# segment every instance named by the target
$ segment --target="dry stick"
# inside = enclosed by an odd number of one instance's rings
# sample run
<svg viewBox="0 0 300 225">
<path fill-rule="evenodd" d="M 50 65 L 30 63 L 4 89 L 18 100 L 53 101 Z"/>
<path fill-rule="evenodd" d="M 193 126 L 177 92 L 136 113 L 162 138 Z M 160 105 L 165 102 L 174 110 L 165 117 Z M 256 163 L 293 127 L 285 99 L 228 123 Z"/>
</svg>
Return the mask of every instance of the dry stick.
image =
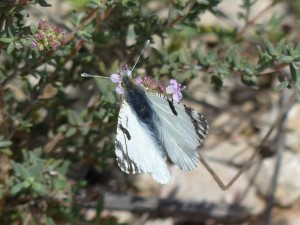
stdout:
<svg viewBox="0 0 300 225">
<path fill-rule="evenodd" d="M 275 5 L 275 1 L 273 2 L 272 2 L 268 5 L 261 11 L 255 16 L 250 20 L 248 20 L 243 28 L 238 32 L 237 37 L 241 37 L 246 31 L 248 28 L 249 27 L 255 23 L 256 21 L 257 20 L 262 16 Z"/>
<path fill-rule="evenodd" d="M 271 184 L 270 197 L 269 195 L 268 201 L 268 205 L 266 211 L 264 222 L 264 225 L 268 225 L 271 224 L 272 212 L 275 199 L 274 200 L 275 192 L 277 187 L 277 183 L 279 178 L 279 172 L 281 165 L 282 161 L 282 157 L 284 148 L 284 144 L 285 134 L 283 130 L 286 120 L 286 116 L 288 112 L 289 108 L 286 113 L 284 115 L 283 119 L 280 121 L 278 131 L 275 139 L 276 141 L 276 145 L 275 143 L 276 149 L 276 159 L 274 172 L 273 177 Z M 281 100 L 281 104 L 286 101 L 287 95 L 286 97 L 286 92 L 283 92 L 283 95 Z"/>
<path fill-rule="evenodd" d="M 88 15 L 76 29 L 70 34 L 65 38 L 62 45 L 64 45 L 71 41 L 78 32 L 79 31 L 85 26 L 91 22 L 95 17 L 97 12 L 98 12 L 99 8 L 96 8 L 92 10 L 91 11 Z"/>
<path fill-rule="evenodd" d="M 186 201 L 175 199 L 166 199 L 154 197 L 148 197 L 134 196 L 126 194 L 123 194 L 104 192 L 104 208 L 108 210 L 117 210 L 128 211 L 136 213 L 148 213 L 152 216 L 161 217 L 173 217 L 181 219 L 187 219 L 191 221 L 203 221 L 211 219 L 215 221 L 239 224 L 248 220 L 251 216 L 248 209 L 242 206 L 214 203 L 190 201 Z M 92 201 L 88 202 L 83 199 L 76 199 L 75 205 L 81 208 L 95 208 L 99 206 L 99 201 Z"/>
<path fill-rule="evenodd" d="M 4 152 L 0 151 L 0 183 L 2 187 L 4 193 L 3 194 L 8 190 L 9 178 L 9 172 L 10 168 L 9 155 Z M 8 134 L 7 123 L 5 123 L 6 117 L 5 111 L 4 92 L 3 88 L 0 84 L 0 135 L 4 137 L 4 140 L 8 140 Z M 0 209 L 4 208 L 3 207 L 5 198 L 0 198 Z"/>
<path fill-rule="evenodd" d="M 281 63 L 273 66 L 271 67 L 273 68 L 268 68 L 262 71 L 258 74 L 255 76 L 260 76 L 270 74 L 272 74 L 276 72 L 280 71 L 286 67 L 290 65 L 287 63 Z"/>
<path fill-rule="evenodd" d="M 271 134 L 275 127 L 279 124 L 286 113 L 294 102 L 295 98 L 297 94 L 295 90 L 292 95 L 285 105 L 283 107 L 281 111 L 273 125 L 272 125 L 267 133 L 264 137 L 257 149 L 252 155 L 249 159 L 249 160 L 240 170 L 232 179 L 226 186 L 220 178 L 209 165 L 205 159 L 205 158 L 200 155 L 200 160 L 201 162 L 211 175 L 217 183 L 221 189 L 225 191 L 226 190 L 232 186 L 232 185 L 251 164 L 260 151 L 263 149 L 264 144 Z"/>
<path fill-rule="evenodd" d="M 186 18 L 186 17 L 193 7 L 196 2 L 195 0 L 194 0 L 190 2 L 189 1 L 188 6 L 187 5 L 185 11 L 183 15 L 179 16 L 174 20 L 171 23 L 167 24 L 167 28 L 168 26 L 169 28 L 174 26 L 176 24 L 180 22 L 185 18 Z"/>
</svg>

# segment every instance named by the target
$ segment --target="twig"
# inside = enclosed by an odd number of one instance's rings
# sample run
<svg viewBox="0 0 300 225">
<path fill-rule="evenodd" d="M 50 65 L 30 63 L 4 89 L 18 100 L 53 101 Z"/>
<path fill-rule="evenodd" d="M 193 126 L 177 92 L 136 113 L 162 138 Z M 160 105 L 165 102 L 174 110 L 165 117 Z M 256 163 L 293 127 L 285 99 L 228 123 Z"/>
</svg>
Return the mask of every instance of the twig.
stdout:
<svg viewBox="0 0 300 225">
<path fill-rule="evenodd" d="M 10 168 L 9 159 L 8 155 L 3 152 L 0 152 L 0 184 L 3 185 L 4 192 L 6 192 L 8 188 L 9 176 L 9 172 Z M 8 132 L 7 125 L 5 122 L 6 117 L 5 112 L 4 93 L 3 86 L 0 85 L 0 136 L 1 134 L 4 138 L 4 140 L 7 140 L 8 136 Z M 0 208 L 1 210 L 4 202 L 2 201 L 6 198 L 0 198 Z"/>
<path fill-rule="evenodd" d="M 63 45 L 65 45 L 71 41 L 78 32 L 79 31 L 85 26 L 89 24 L 96 16 L 97 11 L 98 13 L 99 8 L 96 8 L 90 11 L 90 12 L 82 22 L 78 26 L 72 33 L 68 34 L 68 35 L 64 40 L 62 44 Z"/>
<path fill-rule="evenodd" d="M 180 22 L 188 15 L 190 11 L 193 7 L 196 2 L 195 0 L 194 0 L 190 2 L 189 2 L 187 7 L 186 8 L 185 13 L 181 16 L 179 16 L 171 22 L 167 24 L 166 28 L 167 27 L 172 27 L 176 24 Z"/>
<path fill-rule="evenodd" d="M 268 5 L 261 11 L 255 16 L 250 20 L 248 20 L 243 28 L 238 32 L 237 37 L 241 37 L 246 31 L 250 26 L 251 26 L 261 17 L 269 10 L 275 5 L 275 1 L 273 1 Z"/>
<path fill-rule="evenodd" d="M 201 162 L 205 167 L 211 175 L 222 190 L 227 190 L 231 185 L 235 183 L 235 182 L 243 173 L 252 163 L 256 156 L 261 152 L 266 141 L 272 133 L 273 131 L 279 124 L 282 120 L 286 113 L 290 108 L 294 102 L 297 95 L 297 91 L 294 91 L 291 96 L 282 108 L 276 120 L 270 128 L 267 133 L 263 138 L 256 150 L 251 156 L 248 161 L 248 162 L 243 165 L 243 166 L 235 176 L 225 185 L 220 178 L 209 165 L 205 158 L 200 155 L 200 160 Z"/>
<path fill-rule="evenodd" d="M 264 225 L 268 225 L 271 224 L 272 214 L 275 198 L 275 192 L 277 188 L 277 184 L 279 177 L 280 173 L 279 175 L 281 165 L 283 152 L 284 148 L 284 142 L 285 136 L 284 127 L 286 120 L 286 114 L 289 112 L 287 111 L 285 115 L 282 119 L 279 125 L 277 134 L 275 139 L 276 141 L 276 145 L 275 143 L 276 149 L 276 159 L 273 177 L 271 183 L 271 187 L 270 194 L 268 198 L 268 205 L 266 211 L 264 222 Z M 283 105 L 282 101 L 283 102 L 286 102 L 287 97 L 285 92 L 283 92 L 283 96 L 281 100 L 281 105 Z"/>
<path fill-rule="evenodd" d="M 217 221 L 229 223 L 239 223 L 248 220 L 251 216 L 248 209 L 242 206 L 234 205 L 218 204 L 203 202 L 199 202 L 183 201 L 176 199 L 164 199 L 153 197 L 145 197 L 133 196 L 122 194 L 104 193 L 104 208 L 110 210 L 124 210 L 136 213 L 151 213 L 151 216 L 162 217 L 173 217 L 183 219 L 188 219 L 194 221 L 204 221 L 210 219 Z M 96 208 L 99 202 L 87 202 L 83 200 L 78 200 L 77 205 L 82 208 Z"/>
</svg>

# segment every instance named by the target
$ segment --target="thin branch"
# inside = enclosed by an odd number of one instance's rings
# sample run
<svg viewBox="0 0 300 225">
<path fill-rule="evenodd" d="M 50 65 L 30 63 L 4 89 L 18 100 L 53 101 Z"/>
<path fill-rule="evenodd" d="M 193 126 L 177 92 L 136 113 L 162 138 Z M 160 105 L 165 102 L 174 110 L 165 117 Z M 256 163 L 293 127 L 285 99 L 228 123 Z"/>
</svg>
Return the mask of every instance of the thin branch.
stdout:
<svg viewBox="0 0 300 225">
<path fill-rule="evenodd" d="M 255 16 L 250 20 L 248 20 L 243 28 L 238 32 L 237 37 L 241 37 L 247 30 L 248 28 L 254 24 L 255 24 L 256 21 L 261 17 L 275 5 L 275 1 L 273 1 L 268 5 L 261 11 Z"/>
<path fill-rule="evenodd" d="M 252 163 L 256 156 L 261 152 L 266 141 L 272 133 L 275 128 L 277 127 L 284 117 L 286 113 L 294 103 L 297 93 L 295 90 L 292 95 L 288 100 L 286 104 L 283 106 L 276 120 L 270 128 L 267 133 L 262 140 L 256 150 L 249 159 L 248 161 L 232 179 L 229 183 L 225 185 L 220 178 L 214 171 L 207 162 L 203 156 L 200 156 L 200 160 L 202 164 L 203 164 L 214 179 L 222 190 L 226 190 L 234 184 L 235 182 L 242 174 Z"/>
<path fill-rule="evenodd" d="M 104 208 L 108 210 L 123 210 L 138 213 L 150 213 L 151 216 L 160 217 L 173 217 L 182 219 L 186 219 L 194 221 L 204 221 L 210 219 L 217 221 L 229 223 L 240 223 L 248 220 L 251 216 L 249 210 L 242 206 L 236 205 L 218 204 L 203 202 L 182 201 L 177 199 L 165 199 L 153 197 L 143 197 L 112 193 L 104 193 Z M 99 201 L 91 202 L 87 202 L 81 199 L 78 199 L 76 205 L 82 208 L 95 208 L 99 205 Z"/>
<path fill-rule="evenodd" d="M 189 1 L 187 8 L 186 6 L 185 13 L 183 15 L 179 16 L 175 19 L 169 23 L 168 23 L 166 27 L 172 27 L 176 24 L 180 22 L 184 19 L 185 19 L 187 15 L 188 15 L 190 11 L 193 7 L 196 2 L 195 0 L 194 0 L 190 2 Z"/>
<path fill-rule="evenodd" d="M 275 200 L 275 192 L 277 188 L 277 184 L 278 182 L 280 169 L 281 167 L 282 157 L 284 149 L 284 142 L 285 136 L 284 127 L 286 120 L 286 114 L 289 112 L 287 111 L 283 118 L 280 122 L 277 134 L 275 139 L 276 141 L 275 145 L 276 149 L 276 159 L 273 177 L 271 184 L 271 188 L 269 197 L 268 198 L 268 205 L 266 211 L 264 223 L 264 225 L 270 225 L 271 223 L 272 217 L 272 213 Z M 287 99 L 286 92 L 283 92 L 282 100 L 287 102 Z"/>
<path fill-rule="evenodd" d="M 4 193 L 8 190 L 9 174 L 10 166 L 9 160 L 9 156 L 3 152 L 0 152 L 0 183 L 3 187 Z M 6 141 L 8 137 L 8 133 L 7 124 L 5 123 L 6 117 L 5 110 L 4 91 L 3 86 L 0 85 L 0 135 L 3 136 Z M 0 198 L 0 209 L 2 209 L 4 202 L 5 198 Z"/>
</svg>

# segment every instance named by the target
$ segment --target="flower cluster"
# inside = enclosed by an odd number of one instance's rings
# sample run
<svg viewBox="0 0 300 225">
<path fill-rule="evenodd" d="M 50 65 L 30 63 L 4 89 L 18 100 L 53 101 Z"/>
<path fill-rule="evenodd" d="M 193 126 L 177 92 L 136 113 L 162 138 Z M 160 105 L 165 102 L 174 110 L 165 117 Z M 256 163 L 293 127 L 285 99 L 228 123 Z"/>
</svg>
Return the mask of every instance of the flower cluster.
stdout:
<svg viewBox="0 0 300 225">
<path fill-rule="evenodd" d="M 159 81 L 156 80 L 149 76 L 147 76 L 143 78 L 141 84 L 142 82 L 142 84 L 147 90 L 152 91 L 156 91 L 160 93 L 165 93 L 166 89 L 165 84 L 163 82 Z"/>
<path fill-rule="evenodd" d="M 166 88 L 166 94 L 172 95 L 173 100 L 177 102 L 179 102 L 182 98 L 183 97 L 181 91 L 187 87 L 185 86 L 183 86 L 176 81 L 175 79 L 171 79 L 170 81 L 170 85 Z"/>
<path fill-rule="evenodd" d="M 135 79 L 135 83 L 141 85 L 149 91 L 156 91 L 162 94 L 169 95 L 171 95 L 173 100 L 177 102 L 179 102 L 182 98 L 183 97 L 181 91 L 187 87 L 180 85 L 176 80 L 172 79 L 167 87 L 160 81 L 158 81 L 148 76 L 142 78 L 139 77 Z M 116 91 L 119 95 L 124 93 L 124 91 L 121 84 L 122 82 L 122 76 L 119 74 L 111 74 L 111 79 L 113 83 L 117 84 Z M 125 75 L 129 76 L 130 78 L 131 74 L 131 72 L 126 66 L 125 71 Z"/>
<path fill-rule="evenodd" d="M 44 49 L 51 50 L 56 50 L 61 44 L 64 38 L 64 33 L 62 29 L 54 26 L 49 25 L 46 21 L 42 20 L 39 23 L 37 32 L 34 36 L 34 41 L 33 39 L 32 45 L 34 48 L 38 48 L 39 51 L 43 51 Z"/>
</svg>

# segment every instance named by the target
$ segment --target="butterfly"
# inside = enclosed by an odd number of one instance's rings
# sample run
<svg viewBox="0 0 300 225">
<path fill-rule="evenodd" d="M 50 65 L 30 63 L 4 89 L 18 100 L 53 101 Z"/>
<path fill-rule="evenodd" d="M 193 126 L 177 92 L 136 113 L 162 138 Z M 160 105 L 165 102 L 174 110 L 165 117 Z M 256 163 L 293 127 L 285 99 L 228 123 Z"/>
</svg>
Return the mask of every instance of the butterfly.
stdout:
<svg viewBox="0 0 300 225">
<path fill-rule="evenodd" d="M 171 80 L 170 85 L 164 89 L 162 84 L 148 77 L 138 82 L 134 81 L 131 76 L 131 71 L 126 67 L 122 74 L 112 74 L 111 78 L 113 82 L 118 84 L 116 91 L 122 95 L 121 100 L 121 105 L 118 117 L 116 140 L 115 141 L 115 150 L 117 162 L 122 171 L 129 174 L 144 173 L 148 173 L 158 182 L 162 184 L 170 183 L 171 177 L 166 163 L 167 157 L 180 168 L 185 171 L 195 169 L 199 162 L 199 154 L 197 150 L 207 136 L 209 127 L 207 121 L 201 114 L 189 107 L 179 102 L 182 97 L 181 90 L 183 89 L 175 80 Z M 173 94 L 173 98 L 169 98 L 167 94 Z"/>
<path fill-rule="evenodd" d="M 110 78 L 113 82 L 117 84 L 116 90 L 121 96 L 121 105 L 118 117 L 115 145 L 115 152 L 117 162 L 122 171 L 129 174 L 144 173 L 148 173 L 158 182 L 165 185 L 171 181 L 171 177 L 166 162 L 168 158 L 182 170 L 186 171 L 195 169 L 199 163 L 200 157 L 197 148 L 201 146 L 208 134 L 209 126 L 207 121 L 201 114 L 189 107 L 179 102 L 182 97 L 181 91 L 185 88 L 180 85 L 176 80 L 172 79 L 168 87 L 150 77 L 140 78 L 134 80 L 132 77 L 132 72 L 144 50 L 151 41 L 147 41 L 131 71 L 130 71 L 126 65 L 120 74 L 112 74 Z M 87 77 L 102 77 L 100 76 L 84 73 L 80 76 Z"/>
</svg>

